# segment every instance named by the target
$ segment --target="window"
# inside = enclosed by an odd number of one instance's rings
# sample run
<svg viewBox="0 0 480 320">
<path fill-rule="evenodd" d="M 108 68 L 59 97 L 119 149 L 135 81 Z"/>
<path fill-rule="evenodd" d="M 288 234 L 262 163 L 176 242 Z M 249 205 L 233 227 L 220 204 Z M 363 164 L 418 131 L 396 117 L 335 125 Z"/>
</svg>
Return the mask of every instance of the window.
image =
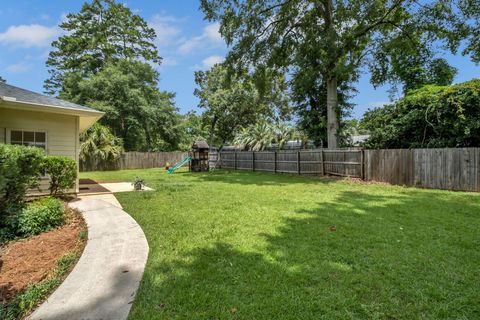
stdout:
<svg viewBox="0 0 480 320">
<path fill-rule="evenodd" d="M 33 146 L 41 148 L 45 150 L 46 148 L 46 133 L 44 132 L 25 131 L 17 130 L 10 130 L 10 143 L 16 145 Z"/>
</svg>

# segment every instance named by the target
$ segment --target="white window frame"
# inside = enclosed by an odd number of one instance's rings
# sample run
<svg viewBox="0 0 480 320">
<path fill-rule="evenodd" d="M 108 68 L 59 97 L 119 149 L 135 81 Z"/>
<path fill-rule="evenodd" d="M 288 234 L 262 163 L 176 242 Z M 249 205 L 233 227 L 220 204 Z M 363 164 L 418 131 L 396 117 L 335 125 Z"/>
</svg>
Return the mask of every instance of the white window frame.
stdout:
<svg viewBox="0 0 480 320">
<path fill-rule="evenodd" d="M 45 150 L 44 148 L 45 154 L 48 154 L 48 132 L 44 130 L 35 130 L 29 129 L 11 128 L 7 128 L 6 133 L 6 142 L 7 144 L 11 144 L 11 131 L 22 131 L 22 140 L 23 138 L 23 132 L 33 132 L 35 136 L 35 133 L 44 133 L 45 135 Z"/>
</svg>

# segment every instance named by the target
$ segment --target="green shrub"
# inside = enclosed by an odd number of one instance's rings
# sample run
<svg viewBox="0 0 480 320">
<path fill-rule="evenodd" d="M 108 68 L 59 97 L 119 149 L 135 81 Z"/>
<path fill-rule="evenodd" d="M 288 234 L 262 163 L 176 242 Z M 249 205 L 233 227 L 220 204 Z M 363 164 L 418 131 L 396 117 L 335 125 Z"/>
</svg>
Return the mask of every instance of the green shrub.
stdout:
<svg viewBox="0 0 480 320">
<path fill-rule="evenodd" d="M 26 193 L 28 189 L 38 185 L 38 179 L 42 172 L 42 159 L 44 155 L 44 151 L 38 148 L 13 145 L 0 144 L 0 230 L 9 215 L 14 214 L 23 208 Z"/>
<path fill-rule="evenodd" d="M 49 189 L 51 195 L 56 195 L 60 193 L 63 193 L 74 186 L 77 176 L 77 169 L 75 160 L 67 157 L 61 156 L 46 156 L 44 159 L 44 167 L 46 171 L 50 178 L 50 182 Z"/>
<path fill-rule="evenodd" d="M 65 222 L 64 207 L 63 202 L 55 198 L 50 197 L 48 198 L 43 198 L 27 204 L 24 209 L 10 220 L 10 228 L 15 234 L 17 236 L 23 237 L 37 234 L 48 231 L 56 227 L 61 225 Z"/>
<path fill-rule="evenodd" d="M 480 78 L 451 86 L 441 86 L 429 85 L 411 92 L 405 97 L 392 104 L 366 112 L 362 120 L 362 125 L 370 132 L 370 136 L 365 147 L 374 148 L 422 148 L 427 147 L 431 148 L 450 147 L 480 147 Z"/>
</svg>

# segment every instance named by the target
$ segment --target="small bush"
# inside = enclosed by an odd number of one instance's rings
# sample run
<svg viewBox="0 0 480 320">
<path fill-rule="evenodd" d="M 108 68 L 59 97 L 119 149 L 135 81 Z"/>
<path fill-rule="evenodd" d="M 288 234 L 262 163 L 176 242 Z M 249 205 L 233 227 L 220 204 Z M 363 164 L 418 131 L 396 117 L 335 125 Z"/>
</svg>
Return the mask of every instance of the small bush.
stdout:
<svg viewBox="0 0 480 320">
<path fill-rule="evenodd" d="M 50 177 L 50 182 L 49 189 L 51 195 L 56 195 L 60 193 L 63 193 L 74 186 L 77 176 L 77 169 L 75 160 L 67 157 L 61 156 L 46 156 L 44 159 L 44 167 L 47 173 Z"/>
<path fill-rule="evenodd" d="M 38 148 L 13 145 L 0 144 L 0 229 L 9 216 L 14 214 L 23 208 L 26 194 L 28 189 L 32 188 L 38 185 L 38 179 L 42 172 L 42 159 L 44 155 L 44 151 Z"/>
<path fill-rule="evenodd" d="M 55 198 L 44 198 L 27 204 L 27 206 L 17 215 L 11 220 L 11 228 L 17 236 L 23 237 L 37 234 L 48 231 L 56 227 L 61 225 L 65 222 L 64 207 L 63 202 Z"/>
</svg>

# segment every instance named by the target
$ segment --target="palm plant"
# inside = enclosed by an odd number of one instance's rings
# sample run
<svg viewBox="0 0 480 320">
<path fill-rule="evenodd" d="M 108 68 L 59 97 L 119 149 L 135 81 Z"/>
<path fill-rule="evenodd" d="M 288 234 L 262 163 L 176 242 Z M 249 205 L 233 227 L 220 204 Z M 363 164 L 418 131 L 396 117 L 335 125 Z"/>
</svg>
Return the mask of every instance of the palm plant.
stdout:
<svg viewBox="0 0 480 320">
<path fill-rule="evenodd" d="M 259 151 L 263 150 L 272 143 L 275 139 L 275 132 L 274 128 L 271 123 L 266 121 L 262 121 L 243 129 L 234 139 L 234 145 L 240 146 L 244 149 L 255 151 Z"/>
<path fill-rule="evenodd" d="M 284 149 L 286 142 L 296 137 L 296 132 L 294 127 L 287 123 L 281 122 L 274 124 L 267 121 L 260 121 L 260 122 L 245 128 L 238 134 L 236 136 L 234 140 L 234 144 L 241 147 L 243 149 L 254 151 L 260 151 L 264 150 L 273 143 L 277 144 L 279 149 Z"/>
<path fill-rule="evenodd" d="M 286 142 L 294 138 L 295 138 L 295 134 L 296 132 L 294 126 L 293 128 L 290 124 L 283 122 L 281 122 L 276 124 L 275 129 L 275 141 L 277 144 L 279 150 L 284 149 Z"/>
<path fill-rule="evenodd" d="M 80 159 L 84 162 L 90 162 L 94 160 L 101 161 L 107 163 L 111 162 L 118 158 L 123 151 L 123 144 L 121 139 L 112 134 L 109 128 L 98 123 L 97 123 L 85 132 L 81 134 L 80 138 L 81 142 L 80 147 Z"/>
</svg>

